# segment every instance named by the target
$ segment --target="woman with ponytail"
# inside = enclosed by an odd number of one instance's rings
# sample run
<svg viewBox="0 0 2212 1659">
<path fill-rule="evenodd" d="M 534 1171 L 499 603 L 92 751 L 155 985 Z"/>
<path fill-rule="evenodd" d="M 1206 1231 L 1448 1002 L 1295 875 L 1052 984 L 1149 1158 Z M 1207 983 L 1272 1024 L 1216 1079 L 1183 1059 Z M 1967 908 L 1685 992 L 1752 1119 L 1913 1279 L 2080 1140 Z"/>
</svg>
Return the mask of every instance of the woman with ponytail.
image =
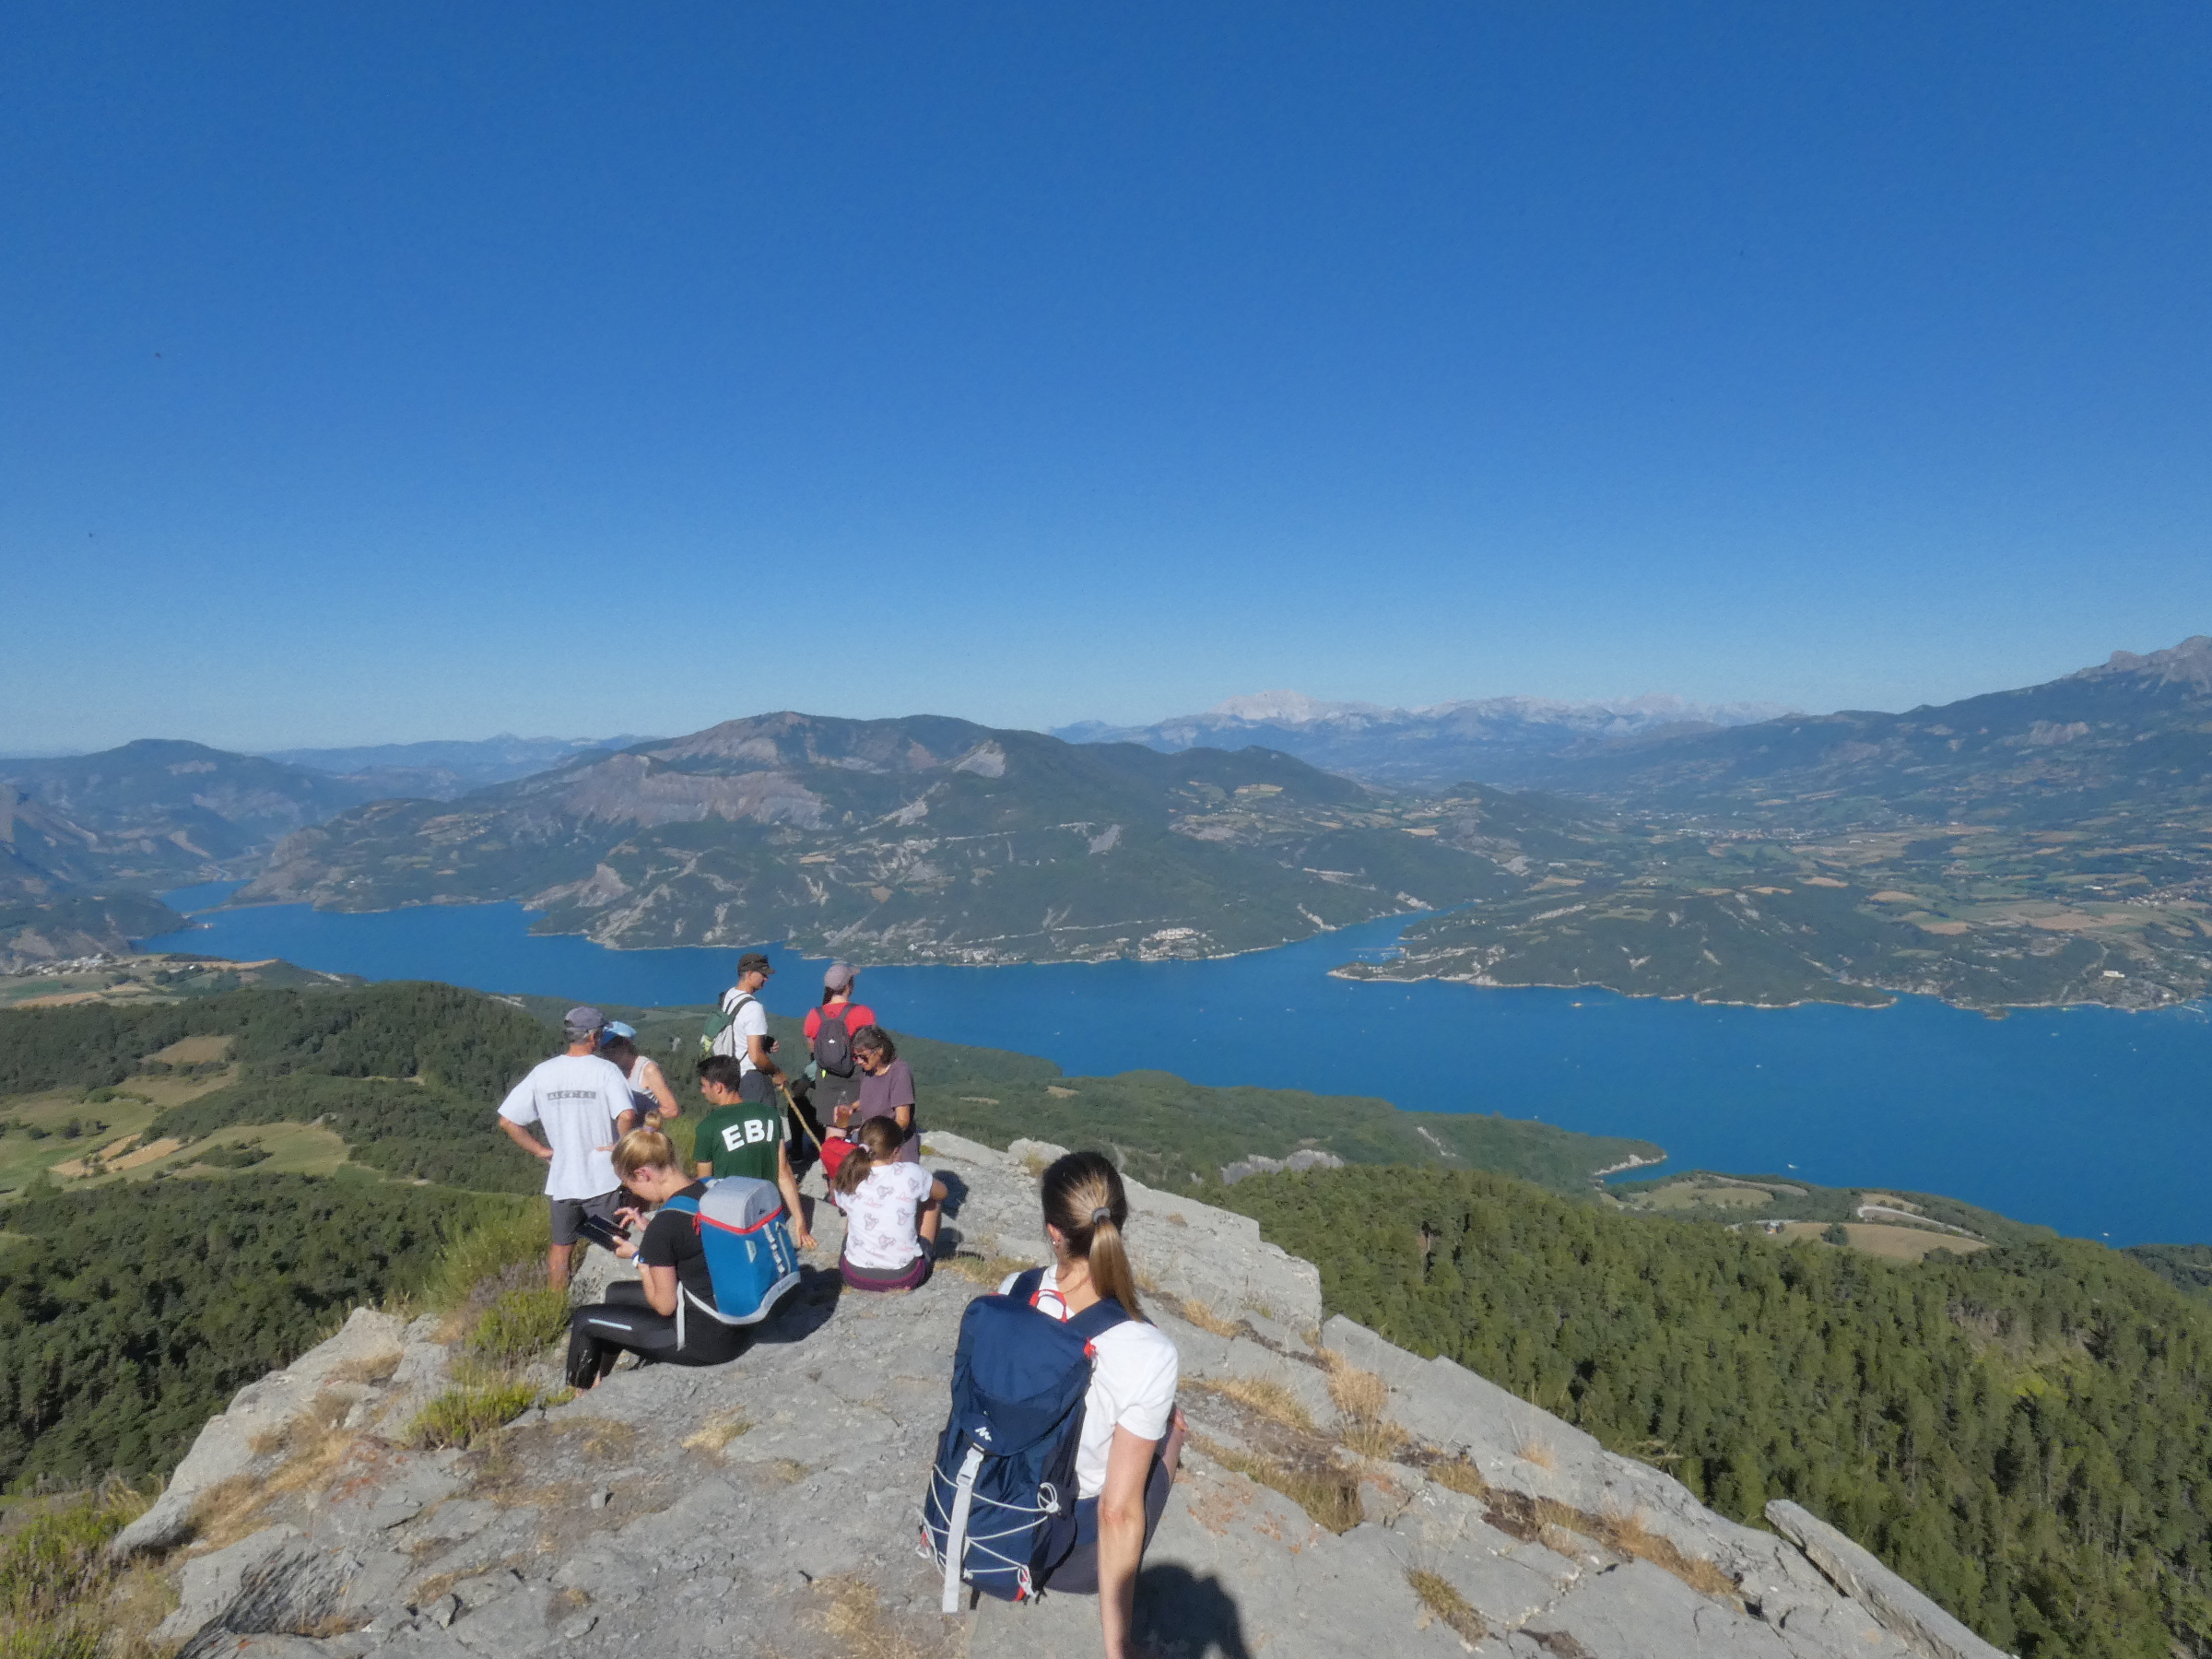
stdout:
<svg viewBox="0 0 2212 1659">
<path fill-rule="evenodd" d="M 830 1179 L 830 1199 L 847 1218 L 847 1234 L 840 1264 L 841 1277 L 851 1288 L 865 1291 L 907 1290 L 924 1284 L 928 1277 L 947 1187 L 918 1163 L 899 1161 L 905 1136 L 893 1118 L 877 1117 L 865 1120 L 852 1135 L 852 1145 Z"/>
<path fill-rule="evenodd" d="M 1118 1303 L 1129 1319 L 1099 1334 L 1077 1455 L 1077 1542 L 1074 1552 L 1040 1587 L 1068 1594 L 1099 1594 L 1106 1659 L 1124 1659 L 1135 1651 L 1131 1633 L 1135 1578 L 1145 1550 L 1164 1510 L 1187 1428 L 1175 1403 L 1180 1358 L 1171 1338 L 1145 1320 L 1124 1238 L 1130 1208 L 1114 1164 L 1100 1152 L 1065 1154 L 1046 1170 L 1041 1182 L 1043 1218 L 1054 1262 L 1043 1274 L 1031 1305 L 1064 1322 L 1107 1299 Z M 999 1288 L 1006 1295 L 1021 1276 L 1014 1275 Z"/>
</svg>

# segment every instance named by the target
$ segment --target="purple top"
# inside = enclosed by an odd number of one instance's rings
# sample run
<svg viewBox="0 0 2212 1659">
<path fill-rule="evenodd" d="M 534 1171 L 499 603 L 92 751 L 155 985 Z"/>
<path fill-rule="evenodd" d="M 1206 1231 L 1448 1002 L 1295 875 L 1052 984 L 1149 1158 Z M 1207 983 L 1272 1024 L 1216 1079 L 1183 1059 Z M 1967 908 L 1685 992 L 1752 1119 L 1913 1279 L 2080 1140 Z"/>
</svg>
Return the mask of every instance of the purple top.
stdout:
<svg viewBox="0 0 2212 1659">
<path fill-rule="evenodd" d="M 904 1059 L 894 1059 L 878 1074 L 861 1073 L 858 1101 L 853 1118 L 853 1126 L 871 1117 L 893 1118 L 897 1108 L 917 1104 L 912 1071 Z M 913 1119 L 913 1128 L 900 1148 L 896 1161 L 917 1164 L 921 1159 L 918 1111 Z"/>
</svg>

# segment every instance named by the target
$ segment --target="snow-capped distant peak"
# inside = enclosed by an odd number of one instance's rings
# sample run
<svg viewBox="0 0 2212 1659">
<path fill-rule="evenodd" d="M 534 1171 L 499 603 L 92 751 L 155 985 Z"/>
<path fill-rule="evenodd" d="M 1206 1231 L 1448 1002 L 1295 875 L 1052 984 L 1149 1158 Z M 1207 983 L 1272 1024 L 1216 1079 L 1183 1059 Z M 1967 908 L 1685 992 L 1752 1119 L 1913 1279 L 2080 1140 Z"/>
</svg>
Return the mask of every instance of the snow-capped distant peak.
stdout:
<svg viewBox="0 0 2212 1659">
<path fill-rule="evenodd" d="M 1278 689 L 1230 698 L 1206 711 L 1200 720 L 1234 720 L 1300 724 L 1347 713 L 1384 712 L 1371 705 L 1321 700 L 1291 689 Z"/>
</svg>

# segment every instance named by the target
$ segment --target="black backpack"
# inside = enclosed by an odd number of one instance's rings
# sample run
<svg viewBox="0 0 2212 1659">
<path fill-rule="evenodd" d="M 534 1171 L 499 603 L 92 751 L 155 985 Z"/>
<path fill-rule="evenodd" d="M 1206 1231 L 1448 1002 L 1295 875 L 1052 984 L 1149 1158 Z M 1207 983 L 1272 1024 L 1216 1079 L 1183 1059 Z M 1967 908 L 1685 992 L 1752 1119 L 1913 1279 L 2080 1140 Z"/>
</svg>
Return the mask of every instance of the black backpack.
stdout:
<svg viewBox="0 0 2212 1659">
<path fill-rule="evenodd" d="M 832 1009 L 825 1005 L 819 1011 L 819 1018 L 812 1050 L 815 1062 L 822 1074 L 841 1078 L 851 1078 L 856 1069 L 850 1044 L 850 1034 L 845 1026 L 847 1007 Z"/>
</svg>

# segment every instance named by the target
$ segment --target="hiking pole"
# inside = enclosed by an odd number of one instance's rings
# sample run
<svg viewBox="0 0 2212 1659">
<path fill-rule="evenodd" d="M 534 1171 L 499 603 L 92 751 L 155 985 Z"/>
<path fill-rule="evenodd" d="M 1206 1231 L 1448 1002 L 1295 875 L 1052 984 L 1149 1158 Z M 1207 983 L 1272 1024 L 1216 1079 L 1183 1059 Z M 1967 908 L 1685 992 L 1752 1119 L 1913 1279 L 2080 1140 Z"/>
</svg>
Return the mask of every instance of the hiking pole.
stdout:
<svg viewBox="0 0 2212 1659">
<path fill-rule="evenodd" d="M 818 1154 L 827 1159 L 821 1139 L 808 1122 L 806 1116 L 796 1105 L 784 1084 L 779 1080 L 777 1088 L 787 1108 L 816 1146 Z"/>
</svg>

